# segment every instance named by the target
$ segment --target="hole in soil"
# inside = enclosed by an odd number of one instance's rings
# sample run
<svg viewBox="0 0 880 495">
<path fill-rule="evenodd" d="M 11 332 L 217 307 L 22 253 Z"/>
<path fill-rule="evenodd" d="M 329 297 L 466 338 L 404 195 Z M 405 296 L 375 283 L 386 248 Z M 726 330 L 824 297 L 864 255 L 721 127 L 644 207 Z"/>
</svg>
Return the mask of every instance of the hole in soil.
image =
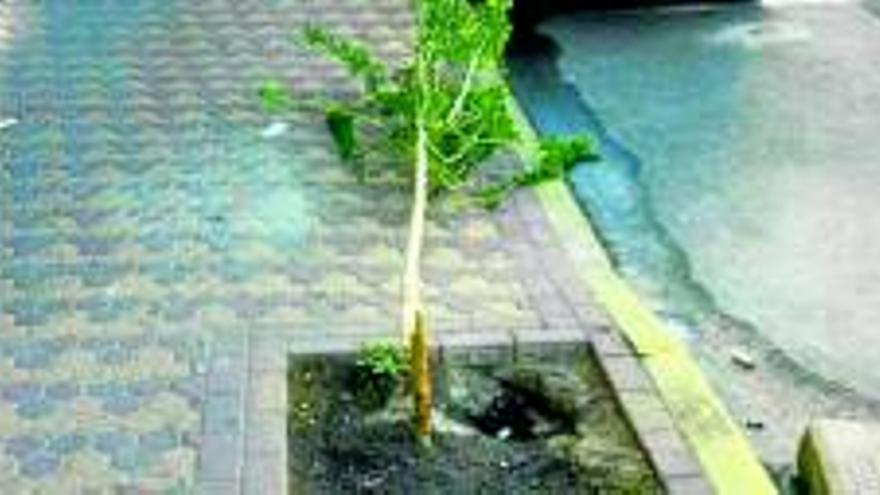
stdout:
<svg viewBox="0 0 880 495">
<path fill-rule="evenodd" d="M 415 438 L 411 429 L 411 399 L 405 392 L 405 383 L 400 383 L 388 399 L 365 409 L 357 396 L 364 392 L 362 383 L 353 387 L 351 368 L 357 356 L 297 356 L 290 361 L 288 396 L 290 403 L 288 433 L 290 494 L 387 493 L 410 493 L 516 495 L 543 493 L 635 493 L 648 495 L 663 493 L 588 351 L 555 349 L 539 353 L 501 354 L 493 358 L 450 355 L 447 360 L 437 362 L 435 369 L 435 431 L 433 447 L 427 452 Z"/>
<path fill-rule="evenodd" d="M 573 432 L 575 428 L 574 418 L 556 409 L 549 398 L 540 393 L 507 380 L 501 380 L 501 392 L 494 397 L 487 408 L 481 414 L 470 417 L 474 426 L 482 433 L 503 439 L 526 441 L 549 437 L 554 435 Z"/>
</svg>

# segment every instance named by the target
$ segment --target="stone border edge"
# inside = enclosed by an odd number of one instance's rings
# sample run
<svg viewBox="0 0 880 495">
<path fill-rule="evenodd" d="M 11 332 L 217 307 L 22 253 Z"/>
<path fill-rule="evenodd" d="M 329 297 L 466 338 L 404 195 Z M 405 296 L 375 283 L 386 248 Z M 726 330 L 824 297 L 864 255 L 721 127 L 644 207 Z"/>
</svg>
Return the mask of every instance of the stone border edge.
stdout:
<svg viewBox="0 0 880 495">
<path fill-rule="evenodd" d="M 590 350 L 639 446 L 645 454 L 659 481 L 670 494 L 701 495 L 714 493 L 698 462 L 679 434 L 672 416 L 632 349 L 617 332 L 606 327 L 595 329 L 530 330 L 525 329 L 484 332 L 455 332 L 434 334 L 432 338 L 432 350 L 439 358 L 467 355 L 468 362 L 495 362 L 500 355 L 522 347 L 532 352 L 558 352 L 568 346 L 584 346 Z M 280 347 L 285 350 L 285 361 L 297 356 L 354 354 L 363 344 L 378 340 L 394 341 L 394 337 L 387 334 L 344 336 L 317 346 L 300 344 L 294 341 Z M 268 459 L 258 459 L 264 463 Z"/>
<path fill-rule="evenodd" d="M 562 179 L 536 186 L 535 193 L 559 241 L 570 258 L 579 278 L 614 321 L 616 330 L 632 348 L 636 357 L 632 362 L 647 372 L 665 406 L 670 412 L 675 428 L 699 462 L 699 466 L 715 493 L 723 495 L 758 495 L 779 493 L 745 435 L 731 418 L 705 378 L 685 344 L 678 340 L 613 267 L 591 224 Z M 518 152 L 525 162 L 535 160 L 537 133 L 511 94 L 508 103 L 526 143 Z M 685 477 L 667 487 L 671 493 L 699 493 L 695 487 L 689 487 Z M 647 437 L 646 449 L 662 448 L 672 437 L 663 438 Z M 633 400 L 623 389 L 622 403 Z"/>
</svg>

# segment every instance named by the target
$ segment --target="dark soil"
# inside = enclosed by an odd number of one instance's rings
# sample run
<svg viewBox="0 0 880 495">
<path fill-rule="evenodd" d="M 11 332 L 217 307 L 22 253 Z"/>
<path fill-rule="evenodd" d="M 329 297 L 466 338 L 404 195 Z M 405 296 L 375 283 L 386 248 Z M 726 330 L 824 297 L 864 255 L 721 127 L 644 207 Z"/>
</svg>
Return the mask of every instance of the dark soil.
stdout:
<svg viewBox="0 0 880 495">
<path fill-rule="evenodd" d="M 603 384 L 586 358 L 549 367 L 545 364 L 456 365 L 448 362 L 439 368 L 436 387 L 438 431 L 429 450 L 420 446 L 410 431 L 408 403 L 402 391 L 381 410 L 368 412 L 352 386 L 353 358 L 310 356 L 292 360 L 289 378 L 290 420 L 289 426 L 290 492 L 296 494 L 602 494 L 660 494 L 658 485 Z M 579 387 L 576 401 L 568 400 L 566 387 Z M 568 382 L 559 372 L 567 368 Z"/>
</svg>

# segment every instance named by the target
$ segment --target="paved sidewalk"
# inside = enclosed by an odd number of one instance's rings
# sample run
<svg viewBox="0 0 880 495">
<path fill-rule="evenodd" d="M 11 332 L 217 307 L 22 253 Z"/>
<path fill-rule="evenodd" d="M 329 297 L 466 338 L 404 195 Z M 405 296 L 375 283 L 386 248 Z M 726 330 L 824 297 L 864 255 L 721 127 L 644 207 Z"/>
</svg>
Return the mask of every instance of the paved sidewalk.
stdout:
<svg viewBox="0 0 880 495">
<path fill-rule="evenodd" d="M 0 118 L 19 121 L 0 133 L 0 493 L 212 493 L 284 493 L 285 352 L 293 346 L 326 349 L 394 333 L 407 199 L 399 190 L 360 187 L 336 159 L 321 121 L 304 115 L 292 121 L 288 131 L 270 139 L 261 133 L 272 121 L 257 108 L 254 90 L 264 77 L 280 75 L 301 90 L 346 87 L 340 70 L 290 45 L 290 34 L 308 22 L 341 27 L 379 46 L 386 57 L 404 54 L 411 20 L 406 0 L 121 1 L 88 2 L 15 0 L 0 5 Z M 583 331 L 606 324 L 574 277 L 529 193 L 495 216 L 471 212 L 432 219 L 426 263 L 427 295 L 435 330 L 467 339 L 498 332 Z"/>
</svg>

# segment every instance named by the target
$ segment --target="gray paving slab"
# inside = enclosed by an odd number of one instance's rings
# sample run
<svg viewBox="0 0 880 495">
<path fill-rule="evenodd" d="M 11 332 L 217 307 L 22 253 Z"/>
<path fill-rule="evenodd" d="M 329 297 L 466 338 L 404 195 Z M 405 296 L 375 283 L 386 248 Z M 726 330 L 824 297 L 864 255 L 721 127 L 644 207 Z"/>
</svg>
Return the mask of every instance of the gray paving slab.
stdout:
<svg viewBox="0 0 880 495">
<path fill-rule="evenodd" d="M 0 14 L 15 22 L 0 25 L 0 117 L 18 121 L 0 132 L 0 492 L 9 493 L 173 492 L 274 494 L 286 491 L 285 431 L 287 354 L 291 352 L 345 352 L 376 338 L 395 338 L 406 196 L 386 185 L 360 186 L 336 157 L 320 118 L 300 113 L 280 119 L 261 112 L 254 89 L 265 77 L 280 76 L 300 92 L 352 90 L 339 68 L 289 43 L 289 33 L 311 23 L 347 29 L 391 59 L 407 53 L 411 15 L 404 1 L 316 0 L 170 2 L 146 0 L 135 5 L 117 0 L 96 3 L 16 0 L 0 4 Z M 516 337 L 525 342 L 585 338 L 608 322 L 571 275 L 565 256 L 556 250 L 532 195 L 525 192 L 499 214 L 438 212 L 430 222 L 426 260 L 426 300 L 438 344 L 447 347 L 512 345 Z M 262 130 L 283 120 L 287 131 L 267 139 Z"/>
</svg>

